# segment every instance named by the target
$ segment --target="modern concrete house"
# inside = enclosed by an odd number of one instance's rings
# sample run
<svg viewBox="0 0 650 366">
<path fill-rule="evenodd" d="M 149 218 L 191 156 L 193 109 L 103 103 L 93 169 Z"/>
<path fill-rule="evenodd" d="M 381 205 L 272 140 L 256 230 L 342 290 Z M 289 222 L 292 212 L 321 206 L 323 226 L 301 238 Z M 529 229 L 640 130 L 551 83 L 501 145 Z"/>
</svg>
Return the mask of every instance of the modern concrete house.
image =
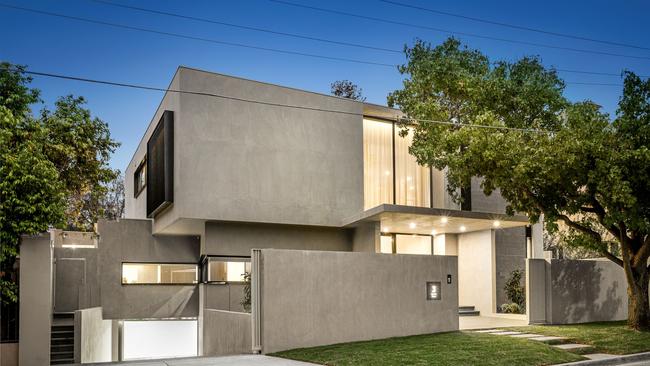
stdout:
<svg viewBox="0 0 650 366">
<path fill-rule="evenodd" d="M 447 191 L 444 172 L 419 165 L 408 152 L 412 136 L 400 137 L 397 122 L 400 111 L 377 105 L 181 67 L 171 80 L 170 91 L 165 94 L 126 170 L 126 219 L 99 222 L 93 235 L 52 231 L 49 236 L 25 239 L 21 253 L 21 271 L 47 268 L 21 277 L 21 366 L 61 361 L 91 362 L 179 356 L 261 352 L 358 340 L 455 330 L 459 329 L 459 313 L 529 321 L 545 322 L 551 303 L 540 228 L 529 225 L 526 217 L 504 215 L 505 204 L 498 192 L 487 198 L 480 190 L 480 180 L 474 180 L 461 207 L 453 202 Z M 504 283 L 514 269 L 526 270 L 530 306 L 526 315 L 500 315 L 498 306 L 506 302 Z M 245 273 L 251 273 L 251 313 L 244 311 Z"/>
</svg>

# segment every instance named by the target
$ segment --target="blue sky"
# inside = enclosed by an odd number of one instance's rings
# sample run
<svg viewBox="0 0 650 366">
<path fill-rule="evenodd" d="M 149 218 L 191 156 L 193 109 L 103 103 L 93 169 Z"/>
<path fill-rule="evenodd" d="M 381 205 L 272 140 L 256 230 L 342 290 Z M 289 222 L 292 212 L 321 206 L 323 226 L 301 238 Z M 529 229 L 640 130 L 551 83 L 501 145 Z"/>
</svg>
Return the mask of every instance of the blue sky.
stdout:
<svg viewBox="0 0 650 366">
<path fill-rule="evenodd" d="M 181 65 L 328 94 L 331 81 L 348 78 L 361 86 L 370 103 L 386 104 L 386 94 L 400 87 L 402 78 L 395 68 L 339 62 L 246 49 L 113 28 L 4 8 L 0 7 L 0 60 L 26 65 L 32 70 L 114 81 L 166 87 L 177 67 Z M 250 26 L 399 50 L 419 37 L 435 44 L 442 42 L 448 34 L 385 24 L 293 7 L 262 0 L 222 1 L 141 1 L 113 0 L 121 3 Z M 399 0 L 405 3 L 509 23 L 642 46 L 650 48 L 647 18 L 650 13 L 650 2 L 638 0 L 621 2 L 603 1 L 512 1 L 490 2 L 476 0 L 460 2 L 436 2 L 421 0 Z M 38 1 L 1 0 L 5 3 L 104 21 L 258 46 L 395 64 L 404 62 L 403 55 L 303 40 L 117 8 L 88 0 Z M 42 90 L 42 97 L 49 106 L 60 95 L 72 94 L 85 96 L 94 114 L 108 123 L 114 138 L 122 143 L 111 162 L 114 168 L 124 169 L 162 97 L 162 93 L 119 88 L 37 77 L 31 85 Z M 289 0 L 310 5 L 445 29 L 554 45 L 649 57 L 650 51 L 612 46 L 516 30 L 399 7 L 374 0 L 362 1 L 343 1 Z M 479 49 L 495 60 L 501 59 L 512 60 L 525 55 L 539 55 L 546 65 L 567 69 L 618 73 L 625 68 L 643 75 L 650 75 L 650 60 L 605 56 L 542 48 L 460 36 L 468 45 Z M 613 115 L 620 93 L 620 87 L 569 84 L 565 94 L 572 100 L 592 99 Z M 621 83 L 620 77 L 560 73 L 567 82 Z"/>
</svg>

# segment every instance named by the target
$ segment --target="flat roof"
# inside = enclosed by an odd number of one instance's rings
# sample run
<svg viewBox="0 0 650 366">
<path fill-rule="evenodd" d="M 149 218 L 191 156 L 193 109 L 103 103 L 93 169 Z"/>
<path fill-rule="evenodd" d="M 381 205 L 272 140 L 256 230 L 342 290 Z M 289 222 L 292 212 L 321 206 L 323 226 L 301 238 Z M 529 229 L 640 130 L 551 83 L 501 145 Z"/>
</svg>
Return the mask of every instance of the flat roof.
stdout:
<svg viewBox="0 0 650 366">
<path fill-rule="evenodd" d="M 506 228 L 523 227 L 529 225 L 528 217 L 519 215 L 511 216 L 503 214 L 421 207 L 387 204 L 383 204 L 367 210 L 346 220 L 342 226 L 347 227 L 354 227 L 366 222 L 380 222 L 383 230 L 396 233 L 431 234 L 434 229 L 437 234 L 449 233 L 454 234 L 500 228 Z"/>
</svg>

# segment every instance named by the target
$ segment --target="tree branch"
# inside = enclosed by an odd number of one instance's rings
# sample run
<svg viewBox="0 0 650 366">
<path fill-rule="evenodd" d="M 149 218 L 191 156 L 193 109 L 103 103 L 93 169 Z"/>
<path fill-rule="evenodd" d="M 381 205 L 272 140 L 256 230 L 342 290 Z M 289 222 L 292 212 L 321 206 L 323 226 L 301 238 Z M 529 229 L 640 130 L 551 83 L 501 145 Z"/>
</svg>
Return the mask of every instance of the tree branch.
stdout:
<svg viewBox="0 0 650 366">
<path fill-rule="evenodd" d="M 572 220 L 566 215 L 558 215 L 558 218 L 562 220 L 566 225 L 574 229 L 584 233 L 590 236 L 595 240 L 602 243 L 602 237 L 599 233 L 588 227 L 580 224 Z M 602 249 L 598 251 L 608 259 L 620 266 L 623 267 L 623 261 L 605 249 Z"/>
</svg>

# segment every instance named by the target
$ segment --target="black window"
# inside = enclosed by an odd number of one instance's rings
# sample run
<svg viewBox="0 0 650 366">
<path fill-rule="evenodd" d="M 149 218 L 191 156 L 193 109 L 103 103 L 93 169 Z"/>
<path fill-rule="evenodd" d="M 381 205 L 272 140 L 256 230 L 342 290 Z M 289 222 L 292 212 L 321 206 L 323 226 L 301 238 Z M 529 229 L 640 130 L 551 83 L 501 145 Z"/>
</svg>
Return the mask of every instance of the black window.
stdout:
<svg viewBox="0 0 650 366">
<path fill-rule="evenodd" d="M 173 203 L 173 146 L 174 142 L 173 127 L 173 111 L 165 111 L 157 125 L 147 144 L 147 166 L 146 173 L 147 205 L 147 216 L 151 218 L 155 216 L 160 212 Z"/>
<path fill-rule="evenodd" d="M 146 186 L 146 156 L 139 165 L 134 174 L 134 197 L 137 198 Z"/>
</svg>

